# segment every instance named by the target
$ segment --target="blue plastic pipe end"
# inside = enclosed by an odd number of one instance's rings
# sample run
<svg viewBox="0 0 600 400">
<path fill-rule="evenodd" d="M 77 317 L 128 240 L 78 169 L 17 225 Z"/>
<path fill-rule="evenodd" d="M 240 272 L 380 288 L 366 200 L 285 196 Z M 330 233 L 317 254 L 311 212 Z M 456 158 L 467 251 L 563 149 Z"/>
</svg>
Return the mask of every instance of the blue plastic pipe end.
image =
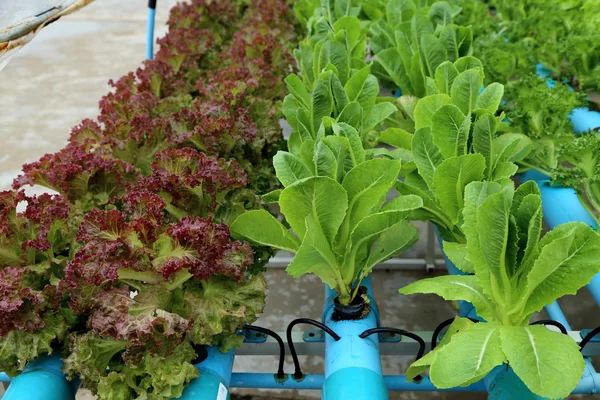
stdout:
<svg viewBox="0 0 600 400">
<path fill-rule="evenodd" d="M 208 357 L 196 367 L 200 370 L 200 376 L 192 381 L 188 387 L 184 390 L 181 400 L 194 400 L 198 399 L 207 400 L 228 400 L 230 397 L 229 390 L 235 354 L 234 350 L 224 353 L 220 352 L 217 347 L 208 347 Z"/>
<path fill-rule="evenodd" d="M 53 354 L 38 357 L 35 361 L 29 363 L 23 372 L 12 380 L 6 392 L 2 398 L 4 400 L 67 400 L 74 399 L 77 388 L 70 383 L 63 374 L 61 370 L 62 365 L 63 365 L 60 354 Z"/>
<path fill-rule="evenodd" d="M 332 317 L 334 309 L 333 304 L 336 294 L 330 289 L 326 288 L 326 298 L 323 310 L 323 322 L 340 336 L 340 340 L 336 341 L 329 335 L 325 335 L 325 380 L 322 390 L 322 400 L 388 400 L 388 390 L 382 375 L 381 361 L 379 351 L 379 338 L 376 333 L 362 340 L 359 335 L 366 330 L 378 327 L 379 323 L 377 309 L 372 298 L 372 287 L 370 279 L 365 279 L 362 285 L 367 288 L 367 293 L 371 299 L 372 310 L 367 317 L 359 320 L 352 320 L 334 321 Z"/>
</svg>

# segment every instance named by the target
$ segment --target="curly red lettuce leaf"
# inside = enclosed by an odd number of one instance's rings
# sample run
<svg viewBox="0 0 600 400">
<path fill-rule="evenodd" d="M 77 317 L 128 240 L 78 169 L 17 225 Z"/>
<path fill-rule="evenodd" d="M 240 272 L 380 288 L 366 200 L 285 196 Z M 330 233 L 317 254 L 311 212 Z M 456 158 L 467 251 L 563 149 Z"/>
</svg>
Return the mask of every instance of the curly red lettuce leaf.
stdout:
<svg viewBox="0 0 600 400">
<path fill-rule="evenodd" d="M 105 339 L 93 333 L 87 333 L 82 335 L 73 334 L 69 339 L 70 356 L 65 359 L 65 365 L 63 369 L 67 375 L 72 377 L 77 376 L 82 380 L 82 386 L 89 389 L 101 399 L 124 399 L 143 397 L 149 399 L 170 399 L 180 397 L 186 385 L 193 379 L 199 376 L 198 369 L 191 364 L 192 360 L 196 358 L 196 354 L 189 342 L 183 342 L 176 346 L 170 354 L 164 355 L 140 351 L 140 359 L 135 363 L 129 362 L 123 357 L 126 345 L 126 341 L 111 339 Z"/>
<path fill-rule="evenodd" d="M 86 210 L 96 205 L 101 206 L 107 204 L 112 198 L 124 195 L 126 184 L 139 178 L 139 173 L 134 167 L 127 163 L 109 156 L 105 156 L 89 149 L 90 142 L 86 140 L 83 144 L 71 143 L 57 153 L 46 155 L 36 162 L 23 165 L 23 174 L 16 178 L 13 184 L 14 189 L 18 189 L 26 185 L 40 185 L 58 192 L 79 209 Z"/>
<path fill-rule="evenodd" d="M 243 336 L 236 333 L 245 325 L 254 322 L 257 318 L 256 314 L 260 313 L 264 310 L 266 283 L 261 273 L 237 283 L 233 280 L 225 277 L 217 276 L 205 280 L 188 284 L 183 300 L 186 313 L 192 321 L 188 336 L 194 343 L 219 346 L 222 352 L 226 352 L 232 348 L 239 347 L 243 341 Z"/>
<path fill-rule="evenodd" d="M 156 159 L 152 164 L 152 173 L 131 186 L 131 190 L 142 190 L 160 195 L 166 205 L 165 208 L 174 220 L 187 216 L 211 217 L 216 216 L 218 220 L 219 209 L 224 208 L 223 212 L 231 211 L 231 207 L 239 208 L 239 212 L 260 203 L 259 198 L 246 190 L 247 176 L 234 160 L 227 161 L 210 157 L 191 148 L 182 149 L 167 149 L 157 154 Z M 244 202 L 239 204 L 228 203 L 226 207 L 222 207 L 224 201 L 240 192 L 246 192 L 247 196 L 239 200 Z"/>
</svg>

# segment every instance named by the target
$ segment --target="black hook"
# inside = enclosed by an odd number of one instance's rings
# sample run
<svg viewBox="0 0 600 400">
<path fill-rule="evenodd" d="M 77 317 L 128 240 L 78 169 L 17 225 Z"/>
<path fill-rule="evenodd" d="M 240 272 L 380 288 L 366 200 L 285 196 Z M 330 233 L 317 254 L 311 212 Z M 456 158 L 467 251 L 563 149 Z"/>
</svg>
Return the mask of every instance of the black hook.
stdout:
<svg viewBox="0 0 600 400">
<path fill-rule="evenodd" d="M 431 350 L 434 350 L 437 345 L 437 340 L 440 334 L 443 329 L 451 324 L 455 319 L 455 317 L 446 320 L 437 326 L 432 335 L 431 346 Z M 467 318 L 472 322 L 477 323 L 481 321 L 471 318 Z"/>
<path fill-rule="evenodd" d="M 321 323 L 315 320 L 310 319 L 306 318 L 299 318 L 292 321 L 288 326 L 286 330 L 286 336 L 294 364 L 295 369 L 294 376 L 295 379 L 300 379 L 304 376 L 301 370 L 298 358 L 292 338 L 292 329 L 297 325 L 302 323 L 312 325 L 321 329 L 328 334 L 336 341 L 340 341 L 340 336 L 335 333 L 332 329 Z"/>
<path fill-rule="evenodd" d="M 416 360 L 420 359 L 424 355 L 425 351 L 425 341 L 418 335 L 409 331 L 397 328 L 378 327 L 366 330 L 358 336 L 363 339 L 373 334 L 378 333 L 384 333 L 388 332 L 390 333 L 394 333 L 408 337 L 414 340 L 418 343 L 420 347 L 417 355 Z"/>
<path fill-rule="evenodd" d="M 600 327 L 597 327 L 591 331 L 584 337 L 580 343 L 580 351 L 583 351 L 583 349 L 594 337 L 600 333 Z"/>
<path fill-rule="evenodd" d="M 363 339 L 373 334 L 378 333 L 382 333 L 386 332 L 399 334 L 410 338 L 416 341 L 419 345 L 419 349 L 415 360 L 419 360 L 424 355 L 425 351 L 425 341 L 418 335 L 414 333 L 398 328 L 393 328 L 379 327 L 366 330 L 358 336 Z M 420 381 L 422 379 L 421 375 L 417 375 L 415 378 L 416 381 Z"/>
<path fill-rule="evenodd" d="M 284 368 L 285 350 L 285 346 L 283 341 L 281 337 L 275 332 L 269 329 L 261 327 L 246 324 L 244 327 L 245 330 L 259 332 L 272 337 L 278 342 L 280 351 L 278 368 L 276 376 L 281 379 L 285 378 Z"/>
<path fill-rule="evenodd" d="M 563 324 L 557 321 L 551 320 L 541 320 L 530 323 L 530 325 L 549 325 L 557 327 L 561 332 L 563 334 L 567 335 L 568 333 L 567 329 L 565 328 Z"/>
</svg>

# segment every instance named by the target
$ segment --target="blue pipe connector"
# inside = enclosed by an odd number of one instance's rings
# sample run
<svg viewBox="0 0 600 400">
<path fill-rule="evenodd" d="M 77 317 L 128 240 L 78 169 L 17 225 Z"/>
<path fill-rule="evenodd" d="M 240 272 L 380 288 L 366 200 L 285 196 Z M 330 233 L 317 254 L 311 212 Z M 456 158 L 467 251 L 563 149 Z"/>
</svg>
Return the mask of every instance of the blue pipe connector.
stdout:
<svg viewBox="0 0 600 400">
<path fill-rule="evenodd" d="M 212 346 L 207 348 L 208 354 L 207 358 L 199 364 L 196 365 L 200 372 L 200 376 L 192 381 L 189 386 L 185 389 L 180 400 L 195 400 L 199 399 L 206 400 L 229 400 L 230 396 L 229 392 L 235 353 L 234 349 L 224 354 L 215 347 Z"/>
<path fill-rule="evenodd" d="M 41 356 L 27 365 L 23 372 L 12 380 L 6 392 L 2 398 L 4 400 L 74 400 L 77 389 L 76 385 L 72 385 L 66 378 L 61 370 L 63 364 L 60 354 L 56 353 L 54 354 Z"/>
<path fill-rule="evenodd" d="M 326 334 L 325 343 L 325 380 L 322 390 L 322 400 L 388 400 L 388 390 L 382 375 L 382 369 L 379 351 L 379 336 L 375 334 L 362 339 L 359 335 L 369 329 L 378 327 L 379 323 L 378 311 L 372 297 L 372 285 L 369 277 L 361 284 L 367 288 L 367 294 L 370 300 L 371 310 L 365 318 L 357 320 L 345 320 L 337 321 L 333 320 L 334 300 L 337 296 L 336 292 L 326 286 L 325 293 L 325 301 L 323 309 L 323 323 L 333 330 L 340 336 L 340 340 L 336 341 L 330 336 Z"/>
</svg>

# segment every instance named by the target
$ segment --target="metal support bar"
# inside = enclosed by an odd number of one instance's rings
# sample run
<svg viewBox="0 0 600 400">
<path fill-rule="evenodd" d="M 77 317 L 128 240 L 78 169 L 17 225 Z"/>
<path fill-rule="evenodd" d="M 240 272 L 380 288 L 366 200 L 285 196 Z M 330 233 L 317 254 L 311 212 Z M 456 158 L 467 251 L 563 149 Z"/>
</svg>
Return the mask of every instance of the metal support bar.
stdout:
<svg viewBox="0 0 600 400">
<path fill-rule="evenodd" d="M 436 250 L 436 237 L 435 230 L 432 223 L 428 222 L 426 225 L 426 252 L 425 259 L 426 265 L 425 265 L 427 273 L 431 273 L 435 270 L 436 266 L 436 260 L 435 256 Z M 443 259 L 440 260 L 443 261 Z"/>
<path fill-rule="evenodd" d="M 435 267 L 444 265 L 444 259 L 432 257 L 427 259 L 425 258 L 393 258 L 385 262 L 376 265 L 375 269 L 401 270 L 405 271 L 416 270 L 421 271 L 425 267 L 429 269 L 428 264 L 429 263 Z M 285 269 L 293 261 L 293 257 L 281 254 L 278 254 L 271 259 L 267 265 L 267 269 Z M 435 251 L 435 243 L 432 244 Z M 429 248 L 429 243 L 427 245 Z"/>
</svg>

